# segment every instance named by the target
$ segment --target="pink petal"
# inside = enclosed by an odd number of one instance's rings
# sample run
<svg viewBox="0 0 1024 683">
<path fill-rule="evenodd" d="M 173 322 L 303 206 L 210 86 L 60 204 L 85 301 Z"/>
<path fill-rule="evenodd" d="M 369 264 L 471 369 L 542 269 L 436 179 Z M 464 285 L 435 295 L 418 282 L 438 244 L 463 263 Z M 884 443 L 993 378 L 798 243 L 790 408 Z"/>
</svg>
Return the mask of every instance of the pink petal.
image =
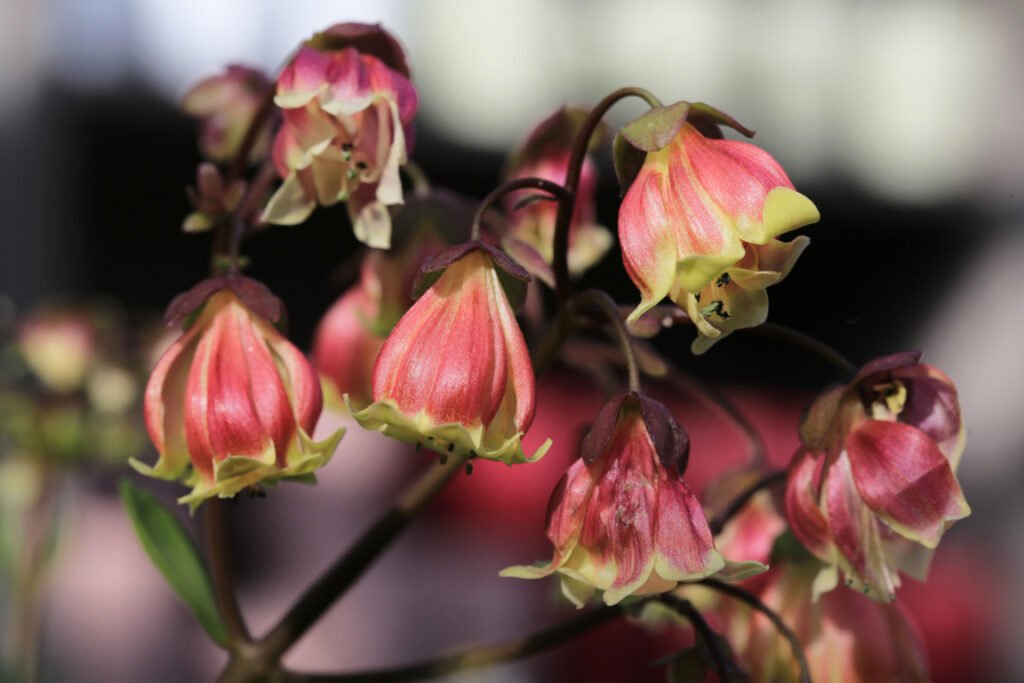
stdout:
<svg viewBox="0 0 1024 683">
<path fill-rule="evenodd" d="M 679 581 L 707 575 L 708 559 L 714 549 L 714 545 L 710 529 L 702 506 L 678 474 L 663 469 L 658 489 L 655 542 L 658 557 L 657 572 L 662 578 Z"/>
<path fill-rule="evenodd" d="M 821 510 L 816 482 L 820 479 L 824 456 L 818 458 L 814 457 L 814 453 L 806 449 L 799 449 L 795 455 L 789 469 L 784 499 L 787 519 L 794 534 L 805 547 L 821 559 L 828 560 L 832 542 L 828 522 Z"/>
<path fill-rule="evenodd" d="M 847 450 L 857 488 L 865 502 L 900 534 L 934 548 L 948 524 L 969 515 L 969 508 L 948 461 L 933 440 L 924 432 L 914 427 L 899 423 L 868 420 L 854 429 L 847 437 Z"/>
</svg>

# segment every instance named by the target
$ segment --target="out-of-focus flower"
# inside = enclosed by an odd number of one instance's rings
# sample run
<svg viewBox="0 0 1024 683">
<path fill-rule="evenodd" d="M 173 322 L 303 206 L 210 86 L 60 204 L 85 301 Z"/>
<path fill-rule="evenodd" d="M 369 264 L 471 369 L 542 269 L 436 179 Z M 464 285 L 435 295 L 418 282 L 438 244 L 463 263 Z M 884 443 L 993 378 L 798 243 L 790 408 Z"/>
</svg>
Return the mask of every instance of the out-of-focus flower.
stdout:
<svg viewBox="0 0 1024 683">
<path fill-rule="evenodd" d="M 843 572 L 847 584 L 878 600 L 892 600 L 900 583 L 898 570 L 924 580 L 932 552 L 951 523 L 971 513 L 955 474 L 963 450 L 965 433 L 955 386 L 950 378 L 932 366 L 919 363 L 920 353 L 910 352 L 880 358 L 864 366 L 850 384 L 837 386 L 825 392 L 811 405 L 801 426 L 802 445 L 790 465 L 786 495 L 786 511 L 792 530 L 807 548 L 829 566 L 816 581 L 816 592 L 832 590 L 838 579 L 837 568 Z"/>
<path fill-rule="evenodd" d="M 346 201 L 356 237 L 372 247 L 389 247 L 391 222 L 387 207 L 404 201 L 398 168 L 405 162 L 411 141 L 411 122 L 419 104 L 400 45 L 379 26 L 349 23 L 333 26 L 304 44 L 278 78 L 275 102 L 283 111 L 284 120 L 273 145 L 273 160 L 284 183 L 270 199 L 263 216 L 268 223 L 291 225 L 303 222 L 318 204 L 327 206 Z"/>
<path fill-rule="evenodd" d="M 758 596 L 765 605 L 774 610 L 795 633 L 803 646 L 812 680 L 818 683 L 925 683 L 930 680 L 924 646 L 915 626 L 904 611 L 894 604 L 880 604 L 852 591 L 834 591 L 814 601 L 811 587 L 819 567 L 815 560 L 809 558 L 805 563 L 781 562 L 772 570 Z M 797 683 L 800 679 L 798 666 L 790 645 L 766 616 L 730 600 L 725 621 L 735 655 L 753 680 L 774 683 Z"/>
<path fill-rule="evenodd" d="M 374 333 L 373 324 L 380 312 L 381 285 L 371 262 L 380 258 L 376 252 L 369 256 L 363 266 L 360 280 L 343 294 L 326 313 L 317 328 L 313 346 L 313 362 L 324 380 L 328 404 L 339 405 L 342 396 L 347 394 L 360 405 L 372 401 L 371 370 L 385 338 Z"/>
<path fill-rule="evenodd" d="M 444 251 L 423 264 L 423 274 L 438 278 L 397 324 L 379 353 L 373 372 L 373 403 L 362 410 L 352 410 L 354 418 L 365 428 L 378 430 L 395 438 L 424 445 L 442 453 L 455 452 L 513 463 L 539 459 L 551 443 L 543 444 L 530 459 L 524 455 L 520 440 L 529 427 L 534 415 L 535 381 L 529 354 L 505 287 L 523 286 L 529 276 L 499 250 L 480 242 L 470 242 Z"/>
<path fill-rule="evenodd" d="M 687 312 L 701 335 L 692 347 L 695 353 L 703 353 L 717 340 L 735 330 L 760 324 L 767 316 L 768 303 L 765 288 L 783 279 L 809 241 L 805 236 L 781 243 L 776 237 L 820 219 L 814 204 L 796 190 L 781 167 L 766 151 L 746 142 L 721 139 L 720 123 L 748 132 L 731 118 L 705 105 L 681 103 L 652 111 L 623 128 L 622 137 L 646 154 L 620 206 L 619 233 L 625 267 L 643 298 L 629 318 L 634 321 L 667 296 Z"/>
<path fill-rule="evenodd" d="M 17 332 L 18 349 L 25 363 L 33 373 L 49 390 L 59 393 L 68 393 L 80 389 L 97 356 L 97 331 L 88 314 L 82 311 L 54 309 L 41 311 L 26 318 L 19 326 Z"/>
<path fill-rule="evenodd" d="M 548 507 L 547 535 L 556 549 L 551 563 L 507 568 L 500 575 L 519 578 L 540 578 L 558 571 L 564 595 L 580 608 L 599 590 L 607 604 L 615 604 L 627 597 L 672 591 L 680 583 L 719 574 L 738 578 L 753 575 L 765 569 L 759 562 L 729 563 L 717 551 L 701 505 L 682 479 L 689 450 L 688 437 L 665 406 L 633 391 L 615 398 L 602 409 L 582 445 L 580 458 L 572 465 L 556 487 Z"/>
<path fill-rule="evenodd" d="M 586 110 L 573 107 L 563 107 L 547 118 L 533 130 L 523 145 L 512 154 L 505 171 L 505 180 L 529 177 L 537 177 L 561 184 L 565 182 L 572 142 L 587 114 Z M 502 245 L 533 275 L 553 286 L 553 276 L 549 266 L 553 260 L 553 240 L 558 204 L 551 201 L 534 201 L 517 209 L 517 205 L 531 194 L 528 189 L 507 194 L 503 201 L 510 216 L 510 224 Z M 601 259 L 611 245 L 611 234 L 606 228 L 596 223 L 595 195 L 597 183 L 597 166 L 589 156 L 584 161 L 577 191 L 572 221 L 569 227 L 569 271 L 576 276 Z"/>
<path fill-rule="evenodd" d="M 236 276 L 206 281 L 173 302 L 168 312 L 170 322 L 179 322 L 197 311 L 195 321 L 161 357 L 147 384 L 144 402 L 146 426 L 160 456 L 153 468 L 134 460 L 132 464 L 139 472 L 165 479 L 184 478 L 193 491 L 179 500 L 194 508 L 209 496 L 229 497 L 250 486 L 273 483 L 282 478 L 308 476 L 330 458 L 342 434 L 341 430 L 320 443 L 310 439 L 323 404 L 317 373 L 301 353 L 268 322 L 280 315 L 280 302 L 257 282 Z"/>
<path fill-rule="evenodd" d="M 186 232 L 200 232 L 212 229 L 217 221 L 231 213 L 239 204 L 245 192 L 246 184 L 244 180 L 238 180 L 226 185 L 221 173 L 213 163 L 203 162 L 197 168 L 196 185 L 186 190 L 190 202 L 195 210 L 186 217 L 181 228 Z"/>
<path fill-rule="evenodd" d="M 258 110 L 267 97 L 272 86 L 270 79 L 260 70 L 240 65 L 229 65 L 225 73 L 207 78 L 198 83 L 184 96 L 181 106 L 186 113 L 200 119 L 200 148 L 204 156 L 213 161 L 222 162 L 230 160 L 237 152 Z M 265 126 L 258 134 L 249 155 L 251 161 L 258 160 L 266 156 L 269 145 L 269 129 Z"/>
</svg>

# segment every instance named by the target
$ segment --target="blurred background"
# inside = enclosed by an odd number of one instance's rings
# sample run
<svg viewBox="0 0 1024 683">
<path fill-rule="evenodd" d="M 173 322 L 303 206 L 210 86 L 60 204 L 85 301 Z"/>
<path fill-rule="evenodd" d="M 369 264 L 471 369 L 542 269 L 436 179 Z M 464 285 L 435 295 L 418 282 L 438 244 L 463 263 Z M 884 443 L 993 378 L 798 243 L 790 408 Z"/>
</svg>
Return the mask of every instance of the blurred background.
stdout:
<svg viewBox="0 0 1024 683">
<path fill-rule="evenodd" d="M 959 472 L 974 515 L 953 527 L 938 554 L 930 587 L 908 586 L 906 604 L 920 615 L 936 681 L 1024 681 L 1024 652 L 1021 648 L 1024 560 L 1024 425 L 1019 415 L 1024 399 L 1024 125 L 1024 6 L 1018 1 L 892 0 L 657 1 L 465 2 L 207 0 L 0 0 L 0 332 L 10 339 L 16 317 L 54 302 L 97 306 L 121 327 L 117 343 L 140 348 L 170 298 L 206 275 L 210 235 L 183 235 L 179 230 L 198 159 L 195 124 L 176 108 L 189 86 L 233 61 L 274 70 L 303 38 L 339 21 L 383 22 L 406 45 L 420 97 L 415 158 L 434 183 L 479 199 L 498 183 L 504 156 L 539 120 L 564 103 L 589 105 L 623 84 L 646 87 L 666 101 L 709 101 L 758 131 L 756 142 L 773 154 L 821 211 L 822 223 L 806 230 L 813 243 L 787 281 L 771 290 L 772 320 L 808 331 L 858 361 L 914 347 L 957 381 L 968 426 L 968 447 Z M 599 397 L 558 375 L 543 383 L 533 442 L 550 434 L 560 446 L 528 473 L 485 464 L 458 483 L 288 657 L 304 669 L 356 669 L 415 660 L 469 641 L 488 642 L 522 635 L 570 613 L 552 597 L 554 586 L 498 579 L 499 568 L 548 556 L 543 530 L 544 502 L 572 454 L 571 444 L 599 406 Z M 107 458 L 83 458 L 72 477 L 62 477 L 62 540 L 53 558 L 45 592 L 42 640 L 45 680 L 79 682 L 210 680 L 220 660 L 141 552 L 115 494 L 115 482 L 128 468 Z M 379 513 L 416 468 L 408 450 L 352 428 L 316 489 L 287 486 L 233 507 L 242 602 L 256 632 L 268 627 L 313 576 Z M 688 356 L 689 330 L 663 333 L 658 347 L 691 373 L 724 386 L 764 429 L 773 461 L 784 463 L 792 451 L 799 412 L 813 392 L 834 378 L 819 361 L 770 341 L 736 334 L 699 359 Z M 317 320 L 346 283 L 337 269 L 355 246 L 343 207 L 318 210 L 307 226 L 269 230 L 247 245 L 252 273 L 286 300 L 293 340 L 307 349 Z M 575 648 L 458 681 L 662 680 L 646 664 L 671 649 L 626 624 L 599 630 Z M 679 397 L 680 418 L 711 462 L 722 467 L 742 459 L 743 441 L 703 407 Z M 637 298 L 614 251 L 585 278 L 631 304 Z M 599 219 L 614 228 L 618 194 L 608 155 L 600 155 Z M 130 434 L 116 444 L 152 460 L 147 441 Z M 0 494 L 13 501 L 23 480 L 5 469 Z M 611 112 L 613 126 L 641 113 L 640 106 L 624 102 Z M 628 668 L 609 679 L 610 646 Z M 17 596 L 0 592 L 0 612 L 10 612 Z M 146 485 L 171 501 L 180 489 Z M 122 418 L 140 425 L 127 403 Z"/>
</svg>

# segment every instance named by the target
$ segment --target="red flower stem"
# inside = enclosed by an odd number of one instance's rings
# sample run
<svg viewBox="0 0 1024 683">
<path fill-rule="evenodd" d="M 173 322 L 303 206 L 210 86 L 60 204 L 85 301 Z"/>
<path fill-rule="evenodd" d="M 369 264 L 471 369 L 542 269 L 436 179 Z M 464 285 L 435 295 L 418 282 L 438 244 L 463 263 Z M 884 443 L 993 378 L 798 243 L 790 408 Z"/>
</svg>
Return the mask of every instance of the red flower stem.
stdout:
<svg viewBox="0 0 1024 683">
<path fill-rule="evenodd" d="M 433 466 L 407 488 L 391 507 L 347 552 L 343 554 L 307 589 L 269 633 L 255 644 L 255 656 L 264 661 L 276 662 L 355 582 L 428 503 L 442 491 L 447 483 L 464 468 L 469 456 L 452 456 L 446 465 Z"/>
<path fill-rule="evenodd" d="M 545 179 L 533 177 L 515 179 L 502 184 L 489 193 L 481 202 L 478 207 L 473 219 L 470 240 L 479 240 L 481 235 L 481 226 L 485 213 L 496 201 L 509 192 L 524 189 L 539 189 L 549 194 L 560 201 L 560 206 L 568 202 L 571 203 L 572 195 L 561 185 Z"/>
<path fill-rule="evenodd" d="M 394 683 L 435 678 L 455 673 L 523 659 L 566 643 L 621 616 L 623 612 L 619 606 L 602 606 L 579 616 L 521 639 L 501 644 L 468 648 L 439 658 L 393 668 L 361 672 L 327 674 L 305 674 L 294 672 L 283 672 L 271 680 L 276 683 Z"/>
<path fill-rule="evenodd" d="M 789 628 L 780 616 L 753 594 L 743 588 L 722 582 L 716 579 L 709 578 L 700 581 L 701 584 L 721 593 L 728 595 L 746 604 L 755 610 L 765 615 L 773 624 L 778 631 L 789 643 L 800 670 L 800 683 L 812 683 L 809 665 L 804 652 L 803 646 L 793 630 Z"/>
<path fill-rule="evenodd" d="M 219 611 L 225 622 L 228 639 L 227 648 L 233 652 L 242 644 L 251 642 L 251 638 L 234 591 L 233 574 L 230 562 L 226 513 L 226 502 L 214 497 L 203 506 L 207 551 L 210 561 L 215 597 Z"/>
<path fill-rule="evenodd" d="M 729 521 L 738 514 L 747 503 L 760 491 L 784 484 L 788 473 L 784 470 L 777 470 L 766 474 L 750 485 L 732 500 L 723 512 L 710 521 L 709 525 L 713 536 L 720 534 Z"/>
<path fill-rule="evenodd" d="M 621 315 L 619 308 L 611 296 L 602 290 L 590 289 L 579 293 L 572 298 L 570 307 L 577 310 L 589 305 L 598 307 L 611 325 L 613 332 L 624 358 L 628 374 L 628 387 L 630 391 L 640 392 L 640 376 L 637 362 L 631 339 Z"/>
<path fill-rule="evenodd" d="M 840 370 L 850 379 L 856 375 L 857 367 L 838 350 L 810 335 L 795 329 L 775 323 L 764 323 L 758 326 L 741 330 L 749 334 L 754 334 L 779 340 L 805 350 L 816 355 Z"/>
<path fill-rule="evenodd" d="M 722 649 L 718 638 L 701 614 L 690 601 L 678 597 L 670 593 L 659 596 L 659 601 L 679 614 L 690 622 L 699 638 L 703 641 L 709 652 L 715 669 L 721 682 L 732 680 L 729 675 L 728 658 Z"/>
<path fill-rule="evenodd" d="M 590 112 L 581 125 L 572 145 L 564 183 L 564 187 L 571 199 L 564 200 L 559 203 L 554 232 L 553 262 L 558 302 L 564 306 L 570 294 L 568 262 L 569 230 L 575 206 L 575 198 L 579 185 L 583 165 L 592 137 L 608 110 L 617 102 L 628 97 L 638 97 L 644 100 L 653 108 L 662 106 L 661 102 L 647 90 L 635 87 L 626 87 L 613 92 L 600 101 Z"/>
</svg>

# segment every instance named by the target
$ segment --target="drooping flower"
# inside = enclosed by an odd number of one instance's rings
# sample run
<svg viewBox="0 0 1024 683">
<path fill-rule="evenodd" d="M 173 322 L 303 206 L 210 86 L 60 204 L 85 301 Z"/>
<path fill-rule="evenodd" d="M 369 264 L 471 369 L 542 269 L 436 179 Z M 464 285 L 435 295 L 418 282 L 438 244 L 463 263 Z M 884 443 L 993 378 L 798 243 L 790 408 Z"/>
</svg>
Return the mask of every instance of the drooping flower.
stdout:
<svg viewBox="0 0 1024 683">
<path fill-rule="evenodd" d="M 674 589 L 679 583 L 721 574 L 737 578 L 758 574 L 765 567 L 757 562 L 735 563 L 726 561 L 716 549 L 703 508 L 682 479 L 689 448 L 688 437 L 665 406 L 641 394 L 629 392 L 615 398 L 602 409 L 582 445 L 580 458 L 572 464 L 553 492 L 548 509 L 547 534 L 554 546 L 554 558 L 547 564 L 506 568 L 500 575 L 519 578 L 539 578 L 558 572 L 561 576 L 562 592 L 580 608 L 598 591 L 603 592 L 603 601 L 612 606 L 627 597 L 659 593 Z"/>
<path fill-rule="evenodd" d="M 346 201 L 356 237 L 372 247 L 387 248 L 390 242 L 390 217 L 387 207 L 403 203 L 399 168 L 406 160 L 412 137 L 411 125 L 418 103 L 403 52 L 395 39 L 378 26 L 350 23 L 333 26 L 304 44 L 278 78 L 275 102 L 283 111 L 283 123 L 273 144 L 273 160 L 284 182 L 269 201 L 263 216 L 267 222 L 286 225 L 302 223 L 319 203 L 323 207 Z"/>
<path fill-rule="evenodd" d="M 159 359 L 146 388 L 144 406 L 146 426 L 160 457 L 154 467 L 132 460 L 133 467 L 145 474 L 165 479 L 184 479 L 194 489 L 180 500 L 194 508 L 211 496 L 230 497 L 251 485 L 276 483 L 278 479 L 307 476 L 329 460 L 342 434 L 341 430 L 320 443 L 310 438 L 322 408 L 322 396 L 316 372 L 303 355 L 274 328 L 270 321 L 280 316 L 281 303 L 256 281 L 236 276 L 205 281 L 173 302 L 167 313 L 172 324 L 195 314 L 195 320 Z"/>
<path fill-rule="evenodd" d="M 880 358 L 864 366 L 850 384 L 831 388 L 812 404 L 801 426 L 802 444 L 790 465 L 786 495 L 786 511 L 790 526 L 802 543 L 828 566 L 816 583 L 818 593 L 833 589 L 838 579 L 837 569 L 842 570 L 847 584 L 878 600 L 892 600 L 900 583 L 899 570 L 924 580 L 931 555 L 946 529 L 954 522 L 971 513 L 955 475 L 964 446 L 964 429 L 956 389 L 951 379 L 932 366 L 919 363 L 920 353 L 910 352 Z"/>
<path fill-rule="evenodd" d="M 443 453 L 455 452 L 513 463 L 539 459 L 551 443 L 547 441 L 528 459 L 520 443 L 534 416 L 535 382 L 529 354 L 506 292 L 506 286 L 522 285 L 529 276 L 498 250 L 480 242 L 470 242 L 444 251 L 426 262 L 422 272 L 437 278 L 396 325 L 377 357 L 372 376 L 373 403 L 362 410 L 352 410 L 354 418 L 365 428 L 377 430 L 400 440 L 417 443 Z"/>
<path fill-rule="evenodd" d="M 750 143 L 721 139 L 720 123 L 751 134 L 737 122 L 706 105 L 681 103 L 649 112 L 624 128 L 621 135 L 631 144 L 646 153 L 632 181 L 620 207 L 619 234 L 625 267 L 643 298 L 629 320 L 634 321 L 667 296 L 689 313 L 700 335 L 692 350 L 700 354 L 715 342 L 736 329 L 758 325 L 766 319 L 768 304 L 765 288 L 783 279 L 809 241 L 804 236 L 785 243 L 776 237 L 819 220 L 819 212 L 807 198 L 796 191 L 783 169 L 769 154 Z M 619 162 L 620 173 L 630 162 Z"/>
<path fill-rule="evenodd" d="M 261 70 L 239 65 L 229 65 L 225 73 L 207 78 L 198 83 L 184 96 L 181 106 L 186 113 L 200 119 L 200 148 L 204 156 L 213 161 L 222 162 L 230 160 L 237 153 L 255 115 L 267 96 L 272 85 L 270 80 Z M 269 128 L 265 127 L 259 132 L 250 152 L 250 160 L 257 160 L 266 157 L 269 145 Z"/>
<path fill-rule="evenodd" d="M 555 112 L 536 127 L 523 144 L 511 155 L 504 174 L 506 181 L 527 177 L 537 177 L 561 184 L 565 182 L 573 140 L 587 114 L 585 110 L 573 107 L 565 107 Z M 531 192 L 524 190 L 506 194 L 503 202 L 510 217 L 508 230 L 503 239 L 503 245 L 531 274 L 544 280 L 549 286 L 553 286 L 553 275 L 550 268 L 553 258 L 554 231 L 558 206 L 552 201 L 535 201 L 525 206 L 516 207 Z M 584 161 L 577 190 L 572 222 L 569 227 L 569 269 L 571 274 L 578 275 L 601 259 L 611 245 L 611 235 L 606 228 L 596 223 L 597 166 L 589 155 Z"/>
<path fill-rule="evenodd" d="M 907 613 L 896 604 L 880 604 L 852 591 L 834 591 L 814 601 L 812 588 L 818 563 L 811 559 L 805 562 L 780 562 L 767 574 L 766 583 L 756 592 L 761 601 L 779 615 L 793 630 L 803 647 L 812 680 L 818 683 L 925 683 L 930 680 L 924 646 L 915 626 Z M 727 633 L 736 657 L 753 680 L 775 683 L 798 683 L 800 679 L 798 665 L 790 645 L 767 617 L 735 601 L 723 606 Z"/>
</svg>

